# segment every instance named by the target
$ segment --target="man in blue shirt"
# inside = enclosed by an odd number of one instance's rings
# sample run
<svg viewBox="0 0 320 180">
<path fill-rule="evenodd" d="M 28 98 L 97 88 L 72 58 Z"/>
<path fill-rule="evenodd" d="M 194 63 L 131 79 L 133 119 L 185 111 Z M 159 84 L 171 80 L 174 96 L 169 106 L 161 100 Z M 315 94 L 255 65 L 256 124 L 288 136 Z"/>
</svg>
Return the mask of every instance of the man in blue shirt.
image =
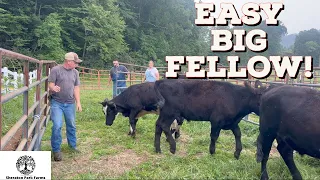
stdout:
<svg viewBox="0 0 320 180">
<path fill-rule="evenodd" d="M 109 82 L 109 86 L 111 83 L 111 79 L 113 82 L 113 98 L 120 94 L 121 93 L 126 89 L 126 74 L 128 75 L 128 79 L 130 79 L 130 74 L 127 73 L 129 72 L 125 66 L 119 64 L 118 60 L 114 60 L 113 63 L 114 67 L 112 67 L 110 71 Z"/>
</svg>

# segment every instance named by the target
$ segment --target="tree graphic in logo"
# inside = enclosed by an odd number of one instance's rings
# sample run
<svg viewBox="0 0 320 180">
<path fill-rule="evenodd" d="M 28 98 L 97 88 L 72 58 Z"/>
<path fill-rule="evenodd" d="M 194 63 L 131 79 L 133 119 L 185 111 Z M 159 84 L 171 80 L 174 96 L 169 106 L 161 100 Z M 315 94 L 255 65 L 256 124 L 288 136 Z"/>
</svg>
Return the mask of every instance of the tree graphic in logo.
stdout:
<svg viewBox="0 0 320 180">
<path fill-rule="evenodd" d="M 32 173 L 34 171 L 36 163 L 35 165 L 35 163 L 34 159 L 30 156 L 25 155 L 20 157 L 19 158 L 16 163 L 16 167 L 19 172 L 24 175 L 28 175 Z"/>
</svg>

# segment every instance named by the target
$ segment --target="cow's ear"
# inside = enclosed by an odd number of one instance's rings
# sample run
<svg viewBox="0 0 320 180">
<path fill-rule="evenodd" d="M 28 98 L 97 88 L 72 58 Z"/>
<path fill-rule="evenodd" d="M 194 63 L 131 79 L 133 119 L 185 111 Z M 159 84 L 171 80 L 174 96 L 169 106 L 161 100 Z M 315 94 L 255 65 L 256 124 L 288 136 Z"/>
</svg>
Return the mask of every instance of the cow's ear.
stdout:
<svg viewBox="0 0 320 180">
<path fill-rule="evenodd" d="M 106 106 L 107 104 L 105 101 L 103 102 L 99 102 L 99 104 L 103 105 L 101 106 Z"/>
<path fill-rule="evenodd" d="M 106 100 L 105 98 L 103 102 L 100 102 L 98 103 L 104 106 L 106 106 L 108 101 L 107 97 Z"/>
<path fill-rule="evenodd" d="M 259 80 L 256 80 L 255 83 L 255 88 L 262 88 L 263 85 L 262 84 Z"/>
<path fill-rule="evenodd" d="M 111 109 L 115 109 L 116 108 L 116 104 L 114 102 L 110 101 L 106 101 L 106 102 L 109 108 L 110 106 Z"/>
</svg>

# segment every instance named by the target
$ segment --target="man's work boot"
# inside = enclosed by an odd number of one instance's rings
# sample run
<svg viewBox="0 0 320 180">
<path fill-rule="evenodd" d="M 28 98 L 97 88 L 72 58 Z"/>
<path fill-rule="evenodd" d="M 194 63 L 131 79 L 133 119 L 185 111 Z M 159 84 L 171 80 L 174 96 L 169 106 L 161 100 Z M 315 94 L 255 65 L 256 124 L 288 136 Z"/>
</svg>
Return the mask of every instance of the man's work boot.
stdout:
<svg viewBox="0 0 320 180">
<path fill-rule="evenodd" d="M 54 155 L 54 161 L 61 161 L 62 160 L 62 156 L 61 152 L 55 152 L 53 153 Z"/>
</svg>

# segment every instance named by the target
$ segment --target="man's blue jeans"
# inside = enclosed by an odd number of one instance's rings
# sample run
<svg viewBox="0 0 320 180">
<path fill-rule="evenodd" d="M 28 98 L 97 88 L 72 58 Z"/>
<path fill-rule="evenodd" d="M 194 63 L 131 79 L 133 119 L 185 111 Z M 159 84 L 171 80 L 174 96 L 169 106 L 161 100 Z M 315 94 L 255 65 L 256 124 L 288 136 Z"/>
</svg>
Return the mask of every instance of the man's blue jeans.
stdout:
<svg viewBox="0 0 320 180">
<path fill-rule="evenodd" d="M 71 148 L 76 148 L 76 142 L 77 142 L 76 138 L 76 134 L 75 113 L 75 103 L 71 104 L 57 102 L 56 100 L 52 99 L 51 102 L 51 119 L 53 123 L 52 129 L 51 144 L 53 153 L 54 152 L 59 152 L 60 150 L 61 145 L 62 141 L 61 131 L 63 124 L 63 116 L 64 114 L 66 125 L 66 131 L 67 139 L 68 143 Z"/>
<path fill-rule="evenodd" d="M 116 83 L 117 82 L 113 81 L 113 99 L 115 97 L 124 91 L 126 88 L 120 88 L 123 87 L 127 87 L 125 86 L 118 86 L 118 87 L 117 89 Z"/>
</svg>

